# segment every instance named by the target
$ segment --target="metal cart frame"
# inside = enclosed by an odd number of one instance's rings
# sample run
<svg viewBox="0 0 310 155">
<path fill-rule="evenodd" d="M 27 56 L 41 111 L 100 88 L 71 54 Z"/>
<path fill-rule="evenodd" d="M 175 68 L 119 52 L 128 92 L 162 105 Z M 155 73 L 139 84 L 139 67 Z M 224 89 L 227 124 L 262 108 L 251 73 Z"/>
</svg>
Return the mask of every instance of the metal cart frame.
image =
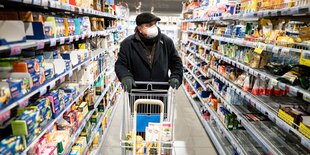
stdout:
<svg viewBox="0 0 310 155">
<path fill-rule="evenodd" d="M 124 91 L 124 101 L 122 123 L 121 121 L 120 143 L 122 150 L 122 155 L 128 154 L 133 155 L 146 153 L 152 155 L 156 154 L 159 155 L 171 155 L 174 150 L 173 148 L 174 136 L 174 120 L 175 102 L 174 104 L 175 89 L 170 88 L 168 89 L 153 89 L 153 86 L 169 86 L 168 82 L 136 82 L 137 85 L 146 85 L 146 89 L 134 89 L 129 93 Z M 172 130 L 169 132 L 159 132 L 157 138 L 151 140 L 147 140 L 141 139 L 141 129 L 146 130 L 144 125 L 156 120 L 158 120 L 154 122 L 159 124 L 159 131 L 163 131 L 163 123 L 167 122 L 171 124 L 170 129 Z M 142 117 L 147 119 L 142 121 L 137 119 Z M 142 123 L 142 127 L 138 126 Z M 162 139 L 164 135 L 165 139 Z"/>
</svg>

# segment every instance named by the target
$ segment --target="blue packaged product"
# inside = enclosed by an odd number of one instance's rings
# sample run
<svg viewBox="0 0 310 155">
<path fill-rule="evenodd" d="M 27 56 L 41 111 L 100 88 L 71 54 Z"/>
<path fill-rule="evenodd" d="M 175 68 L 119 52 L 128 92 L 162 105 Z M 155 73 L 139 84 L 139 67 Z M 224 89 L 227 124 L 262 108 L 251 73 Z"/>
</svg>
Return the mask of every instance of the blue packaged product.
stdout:
<svg viewBox="0 0 310 155">
<path fill-rule="evenodd" d="M 17 154 L 23 151 L 24 149 L 22 138 L 21 136 L 10 136 L 8 137 L 7 137 L 1 140 L 0 145 L 0 150 L 1 154 L 7 155 L 10 154 Z"/>
<path fill-rule="evenodd" d="M 52 79 L 54 76 L 53 70 L 50 68 L 51 69 L 47 69 L 44 71 L 45 77 L 45 79 L 48 80 Z"/>
<path fill-rule="evenodd" d="M 67 71 L 71 69 L 72 67 L 71 61 L 69 60 L 64 60 L 66 64 L 66 69 Z"/>
<path fill-rule="evenodd" d="M 18 98 L 22 96 L 23 95 L 24 95 L 22 91 L 22 89 L 23 81 L 21 80 L 10 80 L 8 81 L 9 85 L 12 98 Z"/>
<path fill-rule="evenodd" d="M 40 74 L 35 74 L 31 76 L 32 78 L 33 83 L 33 87 L 37 87 L 40 86 Z"/>
<path fill-rule="evenodd" d="M 39 112 L 37 108 L 27 108 L 16 120 L 12 121 L 11 125 L 12 129 L 13 135 L 27 135 L 31 134 L 38 128 L 39 124 Z"/>
</svg>

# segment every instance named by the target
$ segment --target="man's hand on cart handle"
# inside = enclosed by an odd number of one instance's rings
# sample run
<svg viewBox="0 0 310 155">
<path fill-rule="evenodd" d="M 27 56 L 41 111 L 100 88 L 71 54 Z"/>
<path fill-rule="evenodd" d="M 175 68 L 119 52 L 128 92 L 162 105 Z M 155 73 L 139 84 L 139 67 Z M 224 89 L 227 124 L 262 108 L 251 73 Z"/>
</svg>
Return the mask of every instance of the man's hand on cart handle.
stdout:
<svg viewBox="0 0 310 155">
<path fill-rule="evenodd" d="M 177 89 L 179 88 L 180 84 L 179 80 L 176 78 L 172 78 L 169 80 L 169 84 L 172 88 Z"/>
<path fill-rule="evenodd" d="M 134 79 L 132 77 L 128 76 L 129 77 L 124 77 L 121 82 L 122 84 L 122 88 L 125 90 L 123 91 L 131 92 L 131 90 L 133 86 L 136 87 L 136 85 Z"/>
</svg>

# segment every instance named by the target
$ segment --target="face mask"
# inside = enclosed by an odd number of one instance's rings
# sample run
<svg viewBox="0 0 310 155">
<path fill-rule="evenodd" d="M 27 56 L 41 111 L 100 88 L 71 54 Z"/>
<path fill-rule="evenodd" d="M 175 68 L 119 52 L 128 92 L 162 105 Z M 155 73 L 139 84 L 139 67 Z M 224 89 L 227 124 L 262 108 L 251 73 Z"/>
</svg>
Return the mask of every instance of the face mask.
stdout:
<svg viewBox="0 0 310 155">
<path fill-rule="evenodd" d="M 150 39 L 155 38 L 158 34 L 158 30 L 157 26 L 153 26 L 149 28 L 146 30 L 146 32 L 147 38 Z"/>
</svg>

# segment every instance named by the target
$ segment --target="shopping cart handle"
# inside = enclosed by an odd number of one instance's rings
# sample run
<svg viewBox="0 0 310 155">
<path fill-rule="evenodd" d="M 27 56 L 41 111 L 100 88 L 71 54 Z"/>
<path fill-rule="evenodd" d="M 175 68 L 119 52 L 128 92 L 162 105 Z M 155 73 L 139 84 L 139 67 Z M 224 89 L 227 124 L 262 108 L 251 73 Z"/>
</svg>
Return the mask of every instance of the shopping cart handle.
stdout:
<svg viewBox="0 0 310 155">
<path fill-rule="evenodd" d="M 153 85 L 169 85 L 169 83 L 167 82 L 160 82 L 146 81 L 136 81 L 135 84 L 140 84 Z"/>
</svg>

